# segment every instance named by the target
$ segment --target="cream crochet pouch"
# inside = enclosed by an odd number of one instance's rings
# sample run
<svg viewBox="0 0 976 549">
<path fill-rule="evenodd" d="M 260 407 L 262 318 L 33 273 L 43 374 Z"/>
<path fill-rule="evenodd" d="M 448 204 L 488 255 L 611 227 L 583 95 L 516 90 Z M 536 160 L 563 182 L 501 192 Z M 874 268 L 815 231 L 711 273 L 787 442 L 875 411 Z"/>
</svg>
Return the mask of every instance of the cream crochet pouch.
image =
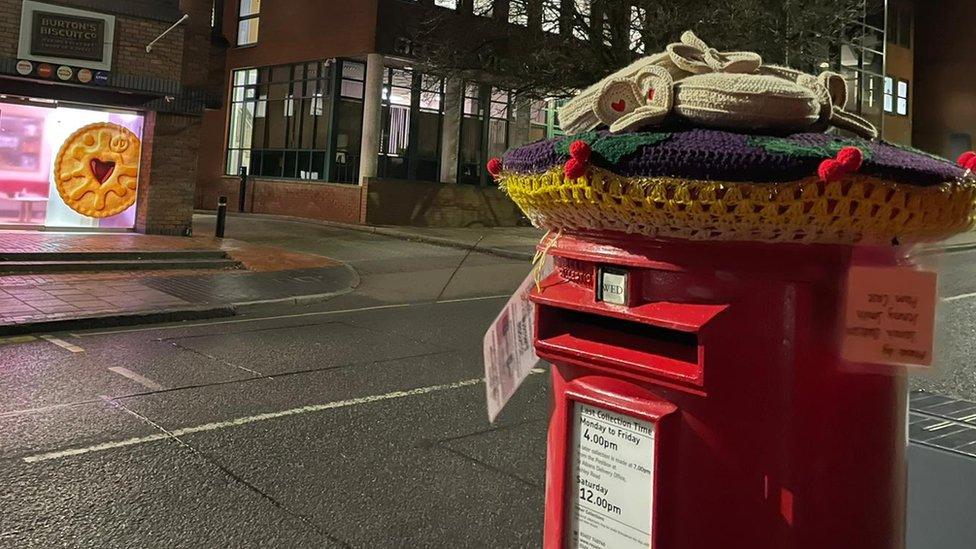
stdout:
<svg viewBox="0 0 976 549">
<path fill-rule="evenodd" d="M 821 98 L 811 89 L 785 79 L 769 75 L 728 73 L 706 73 L 685 78 L 675 84 L 674 113 L 700 126 L 724 129 L 759 129 L 792 130 L 810 127 L 816 124 L 821 116 Z"/>
</svg>

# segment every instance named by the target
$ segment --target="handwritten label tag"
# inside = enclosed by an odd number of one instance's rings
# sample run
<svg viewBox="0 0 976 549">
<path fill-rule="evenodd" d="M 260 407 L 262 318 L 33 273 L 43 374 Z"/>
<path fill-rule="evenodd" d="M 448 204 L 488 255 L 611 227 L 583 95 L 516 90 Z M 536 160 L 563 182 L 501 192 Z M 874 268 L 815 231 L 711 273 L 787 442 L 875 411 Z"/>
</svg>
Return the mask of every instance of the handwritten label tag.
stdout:
<svg viewBox="0 0 976 549">
<path fill-rule="evenodd" d="M 506 304 L 486 333 L 483 345 L 488 414 L 489 420 L 493 422 L 502 409 L 534 367 L 538 364 L 539 360 L 533 344 L 535 320 L 533 303 L 529 299 L 530 292 L 535 285 L 534 268 Z M 553 271 L 553 263 L 551 257 L 547 256 L 539 274 L 540 280 Z"/>
<path fill-rule="evenodd" d="M 936 272 L 918 270 L 908 267 L 852 267 L 848 275 L 842 355 L 845 360 L 865 363 L 930 366 L 933 359 L 933 339 L 937 286 Z"/>
</svg>

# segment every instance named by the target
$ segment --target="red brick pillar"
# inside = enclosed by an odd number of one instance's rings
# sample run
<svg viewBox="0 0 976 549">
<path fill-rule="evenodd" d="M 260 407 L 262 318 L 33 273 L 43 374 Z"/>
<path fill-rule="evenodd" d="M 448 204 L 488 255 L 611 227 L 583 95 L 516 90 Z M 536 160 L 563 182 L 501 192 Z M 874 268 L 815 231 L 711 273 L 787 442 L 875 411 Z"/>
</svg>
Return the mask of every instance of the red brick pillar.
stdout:
<svg viewBox="0 0 976 549">
<path fill-rule="evenodd" d="M 160 113 L 151 111 L 146 114 L 143 133 L 143 144 L 135 227 L 138 232 L 149 234 L 190 235 L 192 230 L 192 218 L 200 123 L 200 117 Z"/>
</svg>

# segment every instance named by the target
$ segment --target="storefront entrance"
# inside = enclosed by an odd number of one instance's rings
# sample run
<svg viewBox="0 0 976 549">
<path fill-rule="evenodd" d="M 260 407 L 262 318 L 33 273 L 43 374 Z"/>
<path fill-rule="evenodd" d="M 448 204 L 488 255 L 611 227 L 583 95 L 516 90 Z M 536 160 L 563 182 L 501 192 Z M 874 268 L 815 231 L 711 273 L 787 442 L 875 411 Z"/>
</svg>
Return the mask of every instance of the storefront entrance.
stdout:
<svg viewBox="0 0 976 549">
<path fill-rule="evenodd" d="M 138 112 L 61 103 L 44 100 L 0 96 L 0 228 L 128 230 L 134 228 L 141 146 L 144 117 Z"/>
</svg>

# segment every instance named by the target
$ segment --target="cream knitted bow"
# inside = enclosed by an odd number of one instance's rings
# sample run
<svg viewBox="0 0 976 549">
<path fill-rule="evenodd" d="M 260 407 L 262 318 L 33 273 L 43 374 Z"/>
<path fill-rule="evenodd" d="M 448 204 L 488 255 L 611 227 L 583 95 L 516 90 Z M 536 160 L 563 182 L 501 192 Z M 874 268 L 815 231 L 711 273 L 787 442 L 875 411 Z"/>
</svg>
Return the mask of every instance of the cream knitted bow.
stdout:
<svg viewBox="0 0 976 549">
<path fill-rule="evenodd" d="M 743 73 L 754 73 L 762 64 L 762 59 L 758 54 L 751 52 L 720 52 L 714 48 L 708 47 L 706 43 L 695 35 L 692 31 L 684 31 L 679 42 L 668 45 L 666 51 L 675 65 L 682 70 L 694 74 L 700 74 L 710 72 Z"/>
</svg>

